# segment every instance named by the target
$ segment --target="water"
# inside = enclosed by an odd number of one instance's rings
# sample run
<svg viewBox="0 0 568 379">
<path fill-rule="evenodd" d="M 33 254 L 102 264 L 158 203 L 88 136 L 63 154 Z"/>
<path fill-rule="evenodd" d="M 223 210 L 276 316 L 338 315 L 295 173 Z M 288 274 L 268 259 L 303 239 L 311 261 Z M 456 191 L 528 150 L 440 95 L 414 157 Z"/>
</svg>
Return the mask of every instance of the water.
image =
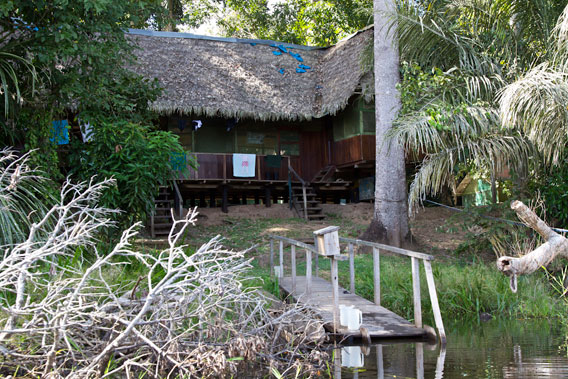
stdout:
<svg viewBox="0 0 568 379">
<path fill-rule="evenodd" d="M 451 325 L 446 327 L 448 344 L 445 349 L 423 343 L 394 343 L 371 346 L 368 351 L 363 350 L 362 355 L 358 355 L 356 349 L 343 352 L 343 365 L 359 365 L 359 360 L 363 360 L 363 367 L 355 368 L 335 366 L 335 378 L 350 378 L 568 378 L 568 357 L 566 347 L 568 331 L 562 328 L 558 322 L 545 320 L 537 321 L 506 321 L 495 320 L 485 323 L 474 322 L 463 325 Z M 342 354 L 338 348 L 334 354 L 336 365 L 340 362 Z"/>
</svg>

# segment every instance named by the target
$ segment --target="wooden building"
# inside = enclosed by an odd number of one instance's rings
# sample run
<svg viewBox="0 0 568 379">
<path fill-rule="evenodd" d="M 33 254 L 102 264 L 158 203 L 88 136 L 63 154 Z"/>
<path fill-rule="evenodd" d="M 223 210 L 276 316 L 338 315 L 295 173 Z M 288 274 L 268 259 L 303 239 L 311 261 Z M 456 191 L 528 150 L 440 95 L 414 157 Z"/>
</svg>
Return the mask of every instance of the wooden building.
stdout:
<svg viewBox="0 0 568 379">
<path fill-rule="evenodd" d="M 161 115 L 160 126 L 179 135 L 181 144 L 197 159 L 199 167 L 180 177 L 176 184 L 187 205 L 224 205 L 246 201 L 288 201 L 290 197 L 289 175 L 293 185 L 304 184 L 313 195 L 311 201 L 356 200 L 358 179 L 374 176 L 375 132 L 372 67 L 371 58 L 373 30 L 368 28 L 331 47 L 323 48 L 285 44 L 272 41 L 209 37 L 180 33 L 131 30 L 128 35 L 137 47 L 138 64 L 133 70 L 149 78 L 157 78 L 164 90 L 162 96 L 150 106 Z M 238 173 L 236 154 L 246 154 L 249 160 L 254 154 L 253 173 Z M 315 208 L 304 202 L 303 208 Z"/>
</svg>

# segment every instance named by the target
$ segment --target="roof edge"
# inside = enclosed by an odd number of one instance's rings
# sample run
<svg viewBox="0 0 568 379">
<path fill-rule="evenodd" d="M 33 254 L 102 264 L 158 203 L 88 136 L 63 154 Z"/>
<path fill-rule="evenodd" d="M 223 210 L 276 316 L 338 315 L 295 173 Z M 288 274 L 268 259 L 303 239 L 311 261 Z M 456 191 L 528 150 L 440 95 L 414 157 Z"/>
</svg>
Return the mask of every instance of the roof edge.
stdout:
<svg viewBox="0 0 568 379">
<path fill-rule="evenodd" d="M 158 31 L 139 29 L 128 29 L 127 34 L 156 37 L 177 38 L 205 40 L 232 43 L 245 43 L 250 44 L 273 45 L 275 44 L 280 45 L 284 45 L 284 47 L 289 48 L 308 51 L 311 50 L 320 50 L 328 48 L 326 47 L 310 46 L 300 45 L 270 40 L 256 39 L 244 39 L 228 37 L 220 37 L 210 36 L 181 32 L 174 32 Z"/>
</svg>

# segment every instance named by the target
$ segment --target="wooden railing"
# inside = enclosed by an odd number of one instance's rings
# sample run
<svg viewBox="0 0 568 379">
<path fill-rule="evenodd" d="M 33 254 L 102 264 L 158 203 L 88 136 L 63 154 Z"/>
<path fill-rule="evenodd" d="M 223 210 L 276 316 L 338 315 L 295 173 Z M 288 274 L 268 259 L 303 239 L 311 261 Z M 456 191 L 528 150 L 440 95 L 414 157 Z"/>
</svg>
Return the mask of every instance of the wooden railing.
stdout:
<svg viewBox="0 0 568 379">
<path fill-rule="evenodd" d="M 176 181 L 175 179 L 172 180 L 172 184 L 174 191 L 174 204 L 175 208 L 177 211 L 178 215 L 178 219 L 181 219 L 183 216 L 183 199 L 180 191 Z"/>
<path fill-rule="evenodd" d="M 333 257 L 325 256 L 331 259 L 331 278 L 333 289 L 334 315 L 339 312 L 338 307 L 336 290 L 338 286 L 338 277 L 337 260 L 349 260 L 349 291 L 355 295 L 355 277 L 354 246 L 367 246 L 373 248 L 373 265 L 374 303 L 380 306 L 381 302 L 380 269 L 380 249 L 399 255 L 409 257 L 411 261 L 413 288 L 414 320 L 415 327 L 423 328 L 422 317 L 419 264 L 419 259 L 423 262 L 434 318 L 440 339 L 440 343 L 445 347 L 446 337 L 438 301 L 431 264 L 434 257 L 430 255 L 382 244 L 356 239 L 339 237 L 340 242 L 348 245 L 348 256 L 342 255 Z M 310 296 L 312 284 L 312 254 L 316 253 L 316 278 L 318 274 L 319 263 L 317 258 L 319 254 L 315 244 L 311 245 L 285 237 L 270 234 L 270 259 L 271 275 L 284 276 L 284 252 L 285 244 L 290 245 L 292 289 L 292 293 L 296 294 L 296 248 L 303 248 L 306 253 L 306 287 L 305 294 Z M 280 273 L 276 273 L 274 269 L 274 241 L 279 243 L 279 266 Z"/>
<path fill-rule="evenodd" d="M 292 176 L 298 180 L 302 185 L 303 205 L 303 216 L 305 220 L 308 220 L 307 201 L 307 189 L 305 181 L 300 177 L 290 164 L 288 166 L 288 182 L 289 190 L 290 208 L 294 207 L 299 215 L 298 205 L 294 196 L 292 188 Z"/>
<path fill-rule="evenodd" d="M 440 338 L 441 345 L 446 345 L 446 337 L 437 296 L 431 263 L 434 258 L 433 256 L 396 247 L 357 239 L 339 237 L 340 242 L 348 243 L 350 270 L 350 292 L 354 293 L 355 274 L 354 263 L 354 252 L 353 245 L 366 246 L 373 248 L 374 293 L 374 300 L 375 304 L 380 305 L 380 295 L 381 291 L 380 282 L 380 250 L 384 250 L 399 255 L 410 257 L 411 261 L 411 266 L 413 286 L 414 317 L 415 325 L 420 328 L 423 328 L 422 319 L 421 300 L 419 260 L 422 260 L 424 266 L 429 293 L 435 322 Z"/>
<path fill-rule="evenodd" d="M 227 153 L 189 153 L 195 157 L 198 165 L 197 170 L 189 167 L 185 175 L 179 174 L 178 179 L 182 180 L 186 179 L 195 180 L 216 180 L 248 179 L 233 176 L 233 154 Z M 287 172 L 287 167 L 291 165 L 293 166 L 297 165 L 299 161 L 299 157 L 282 156 L 282 163 L 281 167 L 272 169 L 266 166 L 265 155 L 256 155 L 255 168 L 255 176 L 249 178 L 252 180 L 271 180 L 275 174 L 281 180 L 286 180 Z"/>
</svg>

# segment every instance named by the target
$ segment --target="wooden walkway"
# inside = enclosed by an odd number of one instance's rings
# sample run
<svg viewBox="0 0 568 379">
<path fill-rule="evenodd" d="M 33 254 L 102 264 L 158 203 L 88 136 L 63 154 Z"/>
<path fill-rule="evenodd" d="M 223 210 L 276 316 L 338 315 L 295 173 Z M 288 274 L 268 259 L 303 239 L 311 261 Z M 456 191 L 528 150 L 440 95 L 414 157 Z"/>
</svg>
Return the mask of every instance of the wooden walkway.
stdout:
<svg viewBox="0 0 568 379">
<path fill-rule="evenodd" d="M 426 335 L 425 329 L 417 327 L 391 311 L 350 292 L 339 286 L 339 304 L 352 305 L 362 311 L 362 327 L 366 329 L 372 339 L 422 338 Z M 332 290 L 332 284 L 326 280 L 318 277 L 312 278 L 312 287 L 310 296 L 305 294 L 306 276 L 296 276 L 296 294 L 292 295 L 293 301 L 312 306 L 325 322 L 325 328 L 329 331 L 333 331 L 333 303 L 331 298 Z M 285 277 L 280 279 L 280 287 L 287 297 L 292 293 L 292 277 Z M 362 337 L 360 331 L 350 331 L 342 327 L 338 332 L 342 337 Z"/>
</svg>

